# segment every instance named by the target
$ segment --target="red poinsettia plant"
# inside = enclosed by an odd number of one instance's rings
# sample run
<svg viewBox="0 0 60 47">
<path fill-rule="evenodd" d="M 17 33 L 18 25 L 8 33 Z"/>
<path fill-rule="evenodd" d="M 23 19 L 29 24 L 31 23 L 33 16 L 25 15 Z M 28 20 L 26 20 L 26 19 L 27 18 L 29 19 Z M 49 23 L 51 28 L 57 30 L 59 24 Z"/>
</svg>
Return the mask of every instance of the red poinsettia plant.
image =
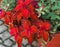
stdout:
<svg viewBox="0 0 60 47">
<path fill-rule="evenodd" d="M 39 18 L 37 13 L 35 9 L 36 8 L 38 7 L 36 1 L 34 5 L 33 1 L 34 2 L 33 0 L 23 0 L 25 1 L 21 0 L 18 0 L 17 2 L 17 6 L 13 9 L 15 10 L 10 11 L 6 11 L 6 12 L 2 10 L 0 15 L 0 19 L 2 19 L 3 18 L 6 24 L 9 25 L 10 29 L 10 34 L 14 36 L 17 43 L 18 43 L 18 47 L 21 47 L 22 43 L 22 39 L 24 38 L 28 39 L 29 43 L 31 44 L 35 38 L 37 40 L 41 38 L 42 38 L 46 41 L 48 41 L 49 36 L 49 32 L 51 25 L 49 21 L 43 20 Z"/>
</svg>

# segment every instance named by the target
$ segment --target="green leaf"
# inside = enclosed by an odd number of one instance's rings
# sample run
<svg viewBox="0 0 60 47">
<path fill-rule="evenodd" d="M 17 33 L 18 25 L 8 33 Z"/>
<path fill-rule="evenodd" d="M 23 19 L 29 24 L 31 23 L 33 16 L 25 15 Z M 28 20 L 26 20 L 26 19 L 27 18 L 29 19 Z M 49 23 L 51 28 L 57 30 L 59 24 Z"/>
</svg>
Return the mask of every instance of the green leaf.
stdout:
<svg viewBox="0 0 60 47">
<path fill-rule="evenodd" d="M 57 0 L 51 0 L 52 3 L 56 1 Z"/>
<path fill-rule="evenodd" d="M 44 0 L 39 0 L 43 3 L 44 3 Z"/>
<path fill-rule="evenodd" d="M 58 26 L 60 26 L 60 24 L 56 24 L 54 27 L 54 29 L 57 29 Z"/>
<path fill-rule="evenodd" d="M 40 3 L 38 3 L 38 6 L 42 6 L 42 4 Z"/>
<path fill-rule="evenodd" d="M 15 7 L 16 3 L 16 0 L 2 0 L 2 4 L 1 2 L 2 5 L 0 5 L 0 9 L 1 8 L 4 10 L 11 10 Z M 9 6 L 6 5 L 10 4 L 9 5 Z"/>
<path fill-rule="evenodd" d="M 56 18 L 60 20 L 60 16 L 57 15 Z"/>
</svg>

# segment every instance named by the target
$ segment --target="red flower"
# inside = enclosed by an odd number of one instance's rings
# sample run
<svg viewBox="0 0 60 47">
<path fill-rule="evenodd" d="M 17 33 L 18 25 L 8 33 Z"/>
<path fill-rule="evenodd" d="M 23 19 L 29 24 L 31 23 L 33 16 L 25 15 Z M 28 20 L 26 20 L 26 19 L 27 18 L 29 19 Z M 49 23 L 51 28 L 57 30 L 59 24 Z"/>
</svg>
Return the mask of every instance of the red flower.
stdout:
<svg viewBox="0 0 60 47">
<path fill-rule="evenodd" d="M 22 41 L 22 37 L 17 34 L 15 35 L 15 39 L 18 43 L 20 41 L 21 42 Z"/>
<path fill-rule="evenodd" d="M 16 6 L 14 10 L 17 11 L 18 11 L 23 8 L 22 4 L 20 4 Z"/>
<path fill-rule="evenodd" d="M 20 14 L 17 14 L 17 20 L 20 21 L 23 16 L 22 13 L 18 13 Z"/>
<path fill-rule="evenodd" d="M 38 30 L 36 26 L 34 25 L 31 26 L 31 32 L 30 30 L 31 34 L 34 34 L 38 32 Z"/>
<path fill-rule="evenodd" d="M 40 30 L 39 32 L 39 36 L 42 37 L 43 37 L 43 33 L 46 32 L 44 30 Z"/>
<path fill-rule="evenodd" d="M 9 12 L 6 12 L 6 15 L 10 16 L 12 12 L 11 11 L 7 11 Z"/>
<path fill-rule="evenodd" d="M 25 30 L 28 30 L 29 29 L 31 24 L 30 21 L 23 19 L 22 21 L 22 25 Z"/>
<path fill-rule="evenodd" d="M 15 39 L 18 45 L 18 47 L 21 47 L 22 45 L 22 40 L 23 38 L 17 34 L 16 36 L 15 34 Z"/>
<path fill-rule="evenodd" d="M 29 9 L 23 9 L 22 11 L 23 17 L 28 18 L 30 14 L 28 10 Z"/>
<path fill-rule="evenodd" d="M 16 8 L 13 10 L 19 11 L 21 9 L 25 8 L 28 4 L 32 2 L 34 0 L 28 0 L 22 1 L 24 0 L 18 0 Z"/>
<path fill-rule="evenodd" d="M 18 4 L 22 4 L 26 5 L 30 4 L 33 0 L 18 0 L 17 3 Z"/>
<path fill-rule="evenodd" d="M 29 34 L 29 32 L 27 31 L 22 31 L 20 35 L 23 37 L 27 38 Z"/>
<path fill-rule="evenodd" d="M 5 11 L 1 10 L 0 15 L 0 19 L 4 17 L 5 17 Z"/>
<path fill-rule="evenodd" d="M 23 0 L 17 0 L 17 4 L 23 4 Z"/>
<path fill-rule="evenodd" d="M 38 28 L 42 30 L 44 26 L 44 22 L 41 20 L 37 20 L 39 21 L 35 22 L 35 24 Z"/>
<path fill-rule="evenodd" d="M 4 22 L 7 24 L 9 24 L 11 20 L 7 15 L 4 19 Z"/>
<path fill-rule="evenodd" d="M 7 24 L 12 23 L 13 19 L 12 21 L 11 13 L 13 12 L 9 11 L 7 13 L 6 11 L 6 16 L 4 18 L 5 23 Z"/>
<path fill-rule="evenodd" d="M 50 30 L 51 26 L 52 25 L 48 22 L 44 22 L 44 26 L 45 30 Z"/>
<path fill-rule="evenodd" d="M 28 41 L 30 45 L 33 41 L 33 36 L 30 35 L 28 38 Z"/>
<path fill-rule="evenodd" d="M 33 12 L 32 11 L 30 16 L 33 20 L 37 20 L 38 19 L 37 15 Z"/>
<path fill-rule="evenodd" d="M 24 4 L 26 5 L 30 4 L 33 0 L 25 0 Z"/>
<path fill-rule="evenodd" d="M 47 41 L 49 37 L 49 33 L 45 31 L 43 33 L 43 38 L 46 42 Z"/>
<path fill-rule="evenodd" d="M 18 34 L 18 30 L 15 26 L 14 28 L 10 29 L 10 33 L 11 35 L 15 35 Z"/>
</svg>

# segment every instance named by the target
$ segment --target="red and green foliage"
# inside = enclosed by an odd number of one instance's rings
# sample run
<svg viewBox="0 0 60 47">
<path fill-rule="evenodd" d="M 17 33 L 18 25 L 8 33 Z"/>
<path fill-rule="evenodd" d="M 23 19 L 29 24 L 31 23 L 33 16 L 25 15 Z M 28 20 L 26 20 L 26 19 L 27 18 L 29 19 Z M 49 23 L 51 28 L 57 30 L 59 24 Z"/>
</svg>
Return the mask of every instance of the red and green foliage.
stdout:
<svg viewBox="0 0 60 47">
<path fill-rule="evenodd" d="M 5 23 L 6 24 L 9 25 L 9 29 L 10 29 L 10 34 L 15 37 L 16 42 L 18 43 L 18 47 L 21 47 L 22 44 L 22 40 L 24 38 L 28 39 L 28 40 L 30 44 L 35 40 L 37 40 L 38 41 L 38 39 L 43 38 L 44 41 L 46 41 L 46 42 L 49 40 L 49 36 L 51 35 L 49 34 L 52 29 L 51 29 L 51 26 L 53 28 L 54 25 L 56 24 L 53 21 L 55 21 L 57 19 L 59 20 L 60 19 L 59 16 L 54 17 L 54 16 L 50 16 L 50 15 L 54 15 L 55 13 L 53 13 L 53 11 L 52 12 L 50 12 L 51 10 L 49 10 L 51 6 L 51 4 L 48 3 L 48 2 L 44 2 L 44 0 L 43 1 L 41 0 L 41 2 L 40 2 L 41 4 L 38 3 L 38 1 L 37 2 L 33 0 L 17 0 L 17 2 L 16 2 L 16 7 L 13 10 L 10 11 L 4 11 L 4 10 L 2 10 L 2 9 L 0 10 L 0 19 L 3 19 Z M 42 13 L 41 17 L 38 16 Z M 48 13 L 48 17 L 46 13 Z M 53 7 L 52 10 L 53 10 Z M 36 9 L 37 9 L 37 12 Z M 49 4 L 47 5 L 47 4 Z M 45 12 L 47 12 L 45 13 Z M 46 4 L 45 3 L 46 3 Z M 48 8 L 48 9 L 47 8 Z M 46 10 L 47 9 L 47 10 Z M 55 10 L 55 9 L 54 9 Z M 49 10 L 49 11 L 48 11 Z M 51 18 L 51 19 L 50 19 Z M 53 23 L 54 23 L 54 24 Z"/>
</svg>

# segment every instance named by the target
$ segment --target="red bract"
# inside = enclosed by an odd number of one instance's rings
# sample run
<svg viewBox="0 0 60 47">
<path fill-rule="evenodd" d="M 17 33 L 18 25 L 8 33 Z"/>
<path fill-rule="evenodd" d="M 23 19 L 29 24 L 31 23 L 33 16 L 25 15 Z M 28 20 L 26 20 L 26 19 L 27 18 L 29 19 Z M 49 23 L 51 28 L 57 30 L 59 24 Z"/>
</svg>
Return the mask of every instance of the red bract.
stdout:
<svg viewBox="0 0 60 47">
<path fill-rule="evenodd" d="M 31 23 L 27 20 L 23 19 L 22 21 L 22 25 L 24 29 L 28 30 L 30 27 Z"/>
<path fill-rule="evenodd" d="M 40 30 L 38 34 L 37 35 L 38 40 L 39 38 L 43 38 L 46 42 L 47 40 L 48 42 L 49 34 L 48 32 L 44 30 Z"/>
<path fill-rule="evenodd" d="M 32 11 L 30 17 L 34 20 L 38 20 L 38 19 L 37 15 L 33 12 Z"/>
<path fill-rule="evenodd" d="M 23 0 L 17 0 L 17 4 L 23 4 Z"/>
<path fill-rule="evenodd" d="M 49 33 L 45 31 L 43 33 L 43 38 L 46 42 L 47 41 L 49 37 Z"/>
<path fill-rule="evenodd" d="M 7 12 L 6 13 L 4 19 L 5 23 L 8 24 L 12 22 L 13 21 L 12 18 L 11 13 L 13 12 L 9 11 Z"/>
<path fill-rule="evenodd" d="M 5 11 L 1 10 L 0 13 L 0 19 L 4 17 L 5 17 Z"/>
<path fill-rule="evenodd" d="M 29 9 L 23 9 L 22 11 L 23 17 L 28 18 L 30 14 L 28 10 Z"/>
<path fill-rule="evenodd" d="M 14 28 L 10 29 L 10 33 L 11 35 L 15 35 L 18 34 L 18 30 L 15 26 Z"/>
<path fill-rule="evenodd" d="M 39 36 L 42 37 L 43 37 L 44 30 L 40 30 L 39 32 Z"/>
<path fill-rule="evenodd" d="M 10 20 L 10 18 L 9 17 L 5 17 L 5 19 L 4 19 L 6 24 L 9 24 Z"/>
<path fill-rule="evenodd" d="M 32 25 L 31 28 L 31 33 L 34 34 L 38 32 L 38 28 L 34 25 Z"/>
<path fill-rule="evenodd" d="M 43 21 L 39 21 L 41 22 L 37 22 L 37 26 L 41 29 L 43 30 L 44 29 L 44 25 Z"/>
<path fill-rule="evenodd" d="M 34 11 L 35 9 L 32 4 L 28 4 L 30 5 L 28 6 L 30 11 Z"/>
<path fill-rule="evenodd" d="M 6 12 L 7 15 L 10 16 L 11 15 L 11 11 Z"/>
<path fill-rule="evenodd" d="M 26 38 L 27 36 L 28 38 L 28 31 L 23 31 L 22 33 L 21 31 L 21 36 Z M 22 34 L 23 34 L 23 35 L 22 36 Z"/>
<path fill-rule="evenodd" d="M 44 26 L 46 30 L 50 30 L 51 24 L 49 22 L 45 22 L 44 25 Z"/>
<path fill-rule="evenodd" d="M 24 4 L 26 5 L 30 4 L 33 0 L 25 0 Z"/>
<path fill-rule="evenodd" d="M 22 45 L 22 37 L 17 34 L 16 36 L 15 34 L 15 39 L 18 45 L 18 47 L 21 47 Z"/>
<path fill-rule="evenodd" d="M 17 16 L 17 21 L 20 21 L 23 16 L 22 13 L 19 13 Z"/>
<path fill-rule="evenodd" d="M 33 36 L 30 35 L 28 38 L 28 42 L 31 44 L 33 41 Z"/>
<path fill-rule="evenodd" d="M 18 0 L 17 3 L 18 4 L 22 4 L 26 5 L 30 4 L 33 0 Z"/>
<path fill-rule="evenodd" d="M 14 10 L 18 11 L 19 10 L 22 8 L 22 9 L 26 7 L 26 5 L 30 4 L 33 0 L 28 0 L 22 1 L 24 0 L 18 0 L 17 4 L 18 4 Z"/>
<path fill-rule="evenodd" d="M 14 10 L 17 11 L 18 11 L 24 7 L 21 5 L 17 5 Z"/>
</svg>

